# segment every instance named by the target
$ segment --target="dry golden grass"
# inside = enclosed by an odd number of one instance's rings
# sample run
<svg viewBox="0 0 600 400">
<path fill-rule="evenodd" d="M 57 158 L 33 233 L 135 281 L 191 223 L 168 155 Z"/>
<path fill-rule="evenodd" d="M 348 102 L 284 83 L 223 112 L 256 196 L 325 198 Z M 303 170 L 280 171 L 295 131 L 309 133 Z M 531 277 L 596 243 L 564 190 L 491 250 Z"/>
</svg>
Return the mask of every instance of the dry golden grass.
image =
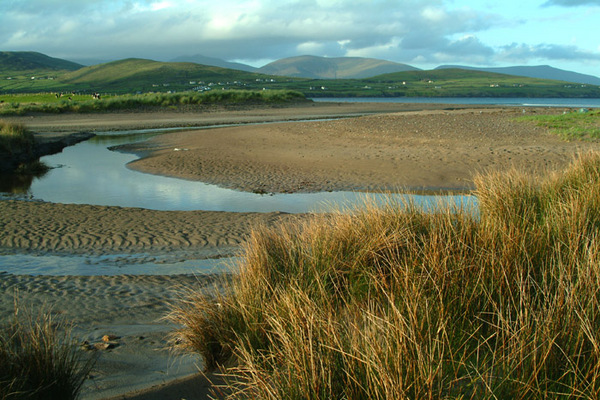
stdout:
<svg viewBox="0 0 600 400">
<path fill-rule="evenodd" d="M 257 229 L 248 244 L 240 273 L 225 283 L 225 291 L 211 295 L 192 294 L 174 308 L 171 320 L 185 326 L 178 334 L 188 349 L 202 353 L 208 368 L 219 368 L 230 377 L 229 398 L 294 399 L 344 398 L 349 399 L 452 398 L 496 399 L 533 398 L 599 398 L 600 386 L 600 154 L 590 154 L 577 158 L 565 172 L 531 177 L 516 171 L 477 177 L 478 210 L 449 208 L 427 213 L 410 204 L 367 205 L 360 211 L 316 218 L 303 224 Z"/>
</svg>

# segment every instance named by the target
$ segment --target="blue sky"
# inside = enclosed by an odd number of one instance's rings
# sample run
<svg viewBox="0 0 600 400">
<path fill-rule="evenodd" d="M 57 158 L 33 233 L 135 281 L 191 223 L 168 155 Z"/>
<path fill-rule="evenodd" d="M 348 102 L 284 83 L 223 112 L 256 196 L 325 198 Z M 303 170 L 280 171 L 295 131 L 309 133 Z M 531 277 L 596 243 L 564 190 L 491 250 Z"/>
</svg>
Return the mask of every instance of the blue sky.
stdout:
<svg viewBox="0 0 600 400">
<path fill-rule="evenodd" d="M 600 0 L 292 0 L 123 0 L 1 0 L 0 5 L 0 42 L 4 51 L 37 51 L 56 57 L 87 63 L 135 57 L 166 61 L 184 55 L 200 54 L 260 66 L 276 59 L 307 54 L 332 57 L 351 56 L 379 58 L 408 64 L 425 69 L 444 64 L 456 64 L 473 66 L 548 65 L 600 77 Z"/>
</svg>

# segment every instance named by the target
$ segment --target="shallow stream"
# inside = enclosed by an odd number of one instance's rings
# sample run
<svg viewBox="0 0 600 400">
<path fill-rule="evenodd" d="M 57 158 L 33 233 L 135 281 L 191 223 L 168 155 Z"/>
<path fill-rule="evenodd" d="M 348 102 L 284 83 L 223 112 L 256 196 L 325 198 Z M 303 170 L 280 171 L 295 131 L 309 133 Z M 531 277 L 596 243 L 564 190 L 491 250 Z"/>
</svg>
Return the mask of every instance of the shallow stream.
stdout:
<svg viewBox="0 0 600 400">
<path fill-rule="evenodd" d="M 160 133 L 159 131 L 134 131 L 102 133 L 89 140 L 64 149 L 61 153 L 44 157 L 40 160 L 53 168 L 45 175 L 34 179 L 27 187 L 13 188 L 13 192 L 20 192 L 19 197 L 56 203 L 87 204 L 109 206 L 136 207 L 157 210 L 177 210 L 186 211 L 195 210 L 241 212 L 270 212 L 277 211 L 293 213 L 312 212 L 326 212 L 341 206 L 346 207 L 363 202 L 367 194 L 359 192 L 335 192 L 272 194 L 260 194 L 229 189 L 201 182 L 143 173 L 127 168 L 128 163 L 138 158 L 137 155 L 108 150 L 111 146 L 145 140 Z M 418 203 L 425 206 L 438 202 L 441 198 L 451 202 L 465 201 L 465 196 L 425 196 L 396 194 L 397 197 L 412 198 Z M 368 196 L 380 200 L 387 199 L 389 194 L 368 194 Z"/>
</svg>

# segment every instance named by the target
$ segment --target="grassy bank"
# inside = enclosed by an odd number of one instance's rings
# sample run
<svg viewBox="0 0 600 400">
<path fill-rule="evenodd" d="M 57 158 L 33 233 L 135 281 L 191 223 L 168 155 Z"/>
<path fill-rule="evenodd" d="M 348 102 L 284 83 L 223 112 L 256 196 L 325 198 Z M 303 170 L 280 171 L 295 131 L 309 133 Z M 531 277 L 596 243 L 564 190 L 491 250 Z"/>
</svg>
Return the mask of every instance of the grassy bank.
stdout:
<svg viewBox="0 0 600 400">
<path fill-rule="evenodd" d="M 22 176 L 40 176 L 48 171 L 49 167 L 44 163 L 34 159 L 35 143 L 34 134 L 22 125 L 18 124 L 8 123 L 0 120 L 0 171 L 10 171 Z"/>
<path fill-rule="evenodd" d="M 599 398 L 600 388 L 600 154 L 579 157 L 566 171 L 541 177 L 515 172 L 482 176 L 476 180 L 479 210 L 445 210 L 426 214 L 410 204 L 367 205 L 361 212 L 316 218 L 304 224 L 256 230 L 248 243 L 240 274 L 227 283 L 225 292 L 208 296 L 193 293 L 174 308 L 171 320 L 184 326 L 179 336 L 188 349 L 202 354 L 209 368 L 221 367 L 231 377 L 230 398 L 303 399 L 500 398 Z"/>
<path fill-rule="evenodd" d="M 600 110 L 584 110 L 558 115 L 547 115 L 525 116 L 520 119 L 534 121 L 539 125 L 549 128 L 566 140 L 579 139 L 596 139 L 600 138 Z"/>
<path fill-rule="evenodd" d="M 307 100 L 300 92 L 285 90 L 250 91 L 246 90 L 215 90 L 205 92 L 157 93 L 149 93 L 133 95 L 123 95 L 101 96 L 95 99 L 91 96 L 75 95 L 67 97 L 57 97 L 53 94 L 23 95 L 6 95 L 0 98 L 3 102 L 0 106 L 0 115 L 21 115 L 29 113 L 99 112 L 125 110 L 129 111 L 144 110 L 154 110 L 158 108 L 169 108 L 176 109 L 181 107 L 198 106 L 265 105 L 282 104 Z"/>
</svg>

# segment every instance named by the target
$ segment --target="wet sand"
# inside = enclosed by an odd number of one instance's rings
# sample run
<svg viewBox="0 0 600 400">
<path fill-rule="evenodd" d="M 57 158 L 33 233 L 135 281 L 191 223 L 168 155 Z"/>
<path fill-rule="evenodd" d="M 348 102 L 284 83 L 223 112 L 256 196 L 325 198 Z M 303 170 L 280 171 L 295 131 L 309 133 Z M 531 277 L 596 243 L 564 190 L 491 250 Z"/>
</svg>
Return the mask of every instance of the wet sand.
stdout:
<svg viewBox="0 0 600 400">
<path fill-rule="evenodd" d="M 233 256 L 256 224 L 273 224 L 288 221 L 302 216 L 276 212 L 270 213 L 237 213 L 202 211 L 158 211 L 144 209 L 71 204 L 56 204 L 43 202 L 6 200 L 0 202 L 0 252 L 15 251 L 41 253 L 76 254 L 166 253 L 179 251 L 187 253 L 191 258 L 206 258 Z"/>
<path fill-rule="evenodd" d="M 446 104 L 411 104 L 389 103 L 349 103 L 307 102 L 288 106 L 280 106 L 276 105 L 263 107 L 209 107 L 202 109 L 186 111 L 130 112 L 125 111 L 112 113 L 72 114 L 38 114 L 25 116 L 7 117 L 1 117 L 5 121 L 25 124 L 29 128 L 35 132 L 46 133 L 85 131 L 95 132 L 100 131 L 184 127 L 201 127 L 215 125 L 271 122 L 276 121 L 296 121 L 306 119 L 324 119 L 396 112 L 403 112 L 425 110 L 462 109 L 468 108 L 484 109 L 490 106 L 466 106 Z"/>
<path fill-rule="evenodd" d="M 73 115 L 41 115 L 11 118 L 39 132 L 95 131 L 183 126 L 193 127 L 224 123 L 284 121 L 311 118 L 353 117 L 334 121 L 283 123 L 202 130 L 194 129 L 162 135 L 144 143 L 122 149 L 145 156 L 129 166 L 146 172 L 204 181 L 242 190 L 272 192 L 334 190 L 445 189 L 462 190 L 471 188 L 474 174 L 487 169 L 504 169 L 514 166 L 528 170 L 563 167 L 579 152 L 598 149 L 598 142 L 566 142 L 531 124 L 514 121 L 522 112 L 521 108 L 467 107 L 440 105 L 370 104 L 309 104 L 291 108 L 240 109 L 181 113 L 174 112 Z M 168 302 L 176 300 L 180 288 L 200 285 L 209 288 L 214 283 L 211 276 L 42 277 L 1 274 L 0 311 L 4 322 L 12 313 L 15 296 L 35 310 L 46 302 L 56 313 L 76 322 L 75 338 L 80 341 L 97 342 L 105 333 L 119 336 L 117 347 L 102 352 L 100 362 L 87 383 L 83 398 L 165 398 L 165 390 L 176 398 L 207 398 L 203 388 L 193 397 L 185 388 L 207 386 L 201 378 L 179 384 L 172 380 L 194 373 L 197 360 L 176 358 L 169 353 L 165 336 L 174 328 L 160 320 L 168 311 Z M 233 213 L 200 211 L 170 212 L 129 208 L 55 204 L 23 201 L 0 201 L 0 253 L 67 254 L 163 253 L 183 252 L 193 259 L 235 254 L 255 224 L 274 224 L 304 217 L 280 213 Z M 157 388 L 123 397 L 123 393 L 162 383 L 172 385 L 167 388 Z M 527 113 L 562 112 L 562 109 L 528 109 Z"/>
<path fill-rule="evenodd" d="M 6 323 L 14 313 L 16 304 L 21 316 L 25 310 L 31 310 L 35 315 L 40 309 L 53 314 L 53 320 L 62 320 L 75 323 L 72 333 L 74 345 L 85 349 L 85 357 L 99 357 L 82 390 L 82 399 L 102 399 L 166 383 L 178 378 L 197 373 L 203 364 L 198 357 L 176 355 L 171 350 L 168 335 L 175 327 L 162 319 L 169 311 L 169 304 L 174 302 L 189 288 L 206 288 L 207 292 L 219 287 L 215 282 L 219 277 L 213 275 L 145 276 L 97 276 L 91 277 L 73 276 L 65 277 L 13 275 L 0 273 L 0 323 Z M 92 349 L 94 345 L 102 345 L 104 335 L 111 335 L 110 349 Z"/>
</svg>

